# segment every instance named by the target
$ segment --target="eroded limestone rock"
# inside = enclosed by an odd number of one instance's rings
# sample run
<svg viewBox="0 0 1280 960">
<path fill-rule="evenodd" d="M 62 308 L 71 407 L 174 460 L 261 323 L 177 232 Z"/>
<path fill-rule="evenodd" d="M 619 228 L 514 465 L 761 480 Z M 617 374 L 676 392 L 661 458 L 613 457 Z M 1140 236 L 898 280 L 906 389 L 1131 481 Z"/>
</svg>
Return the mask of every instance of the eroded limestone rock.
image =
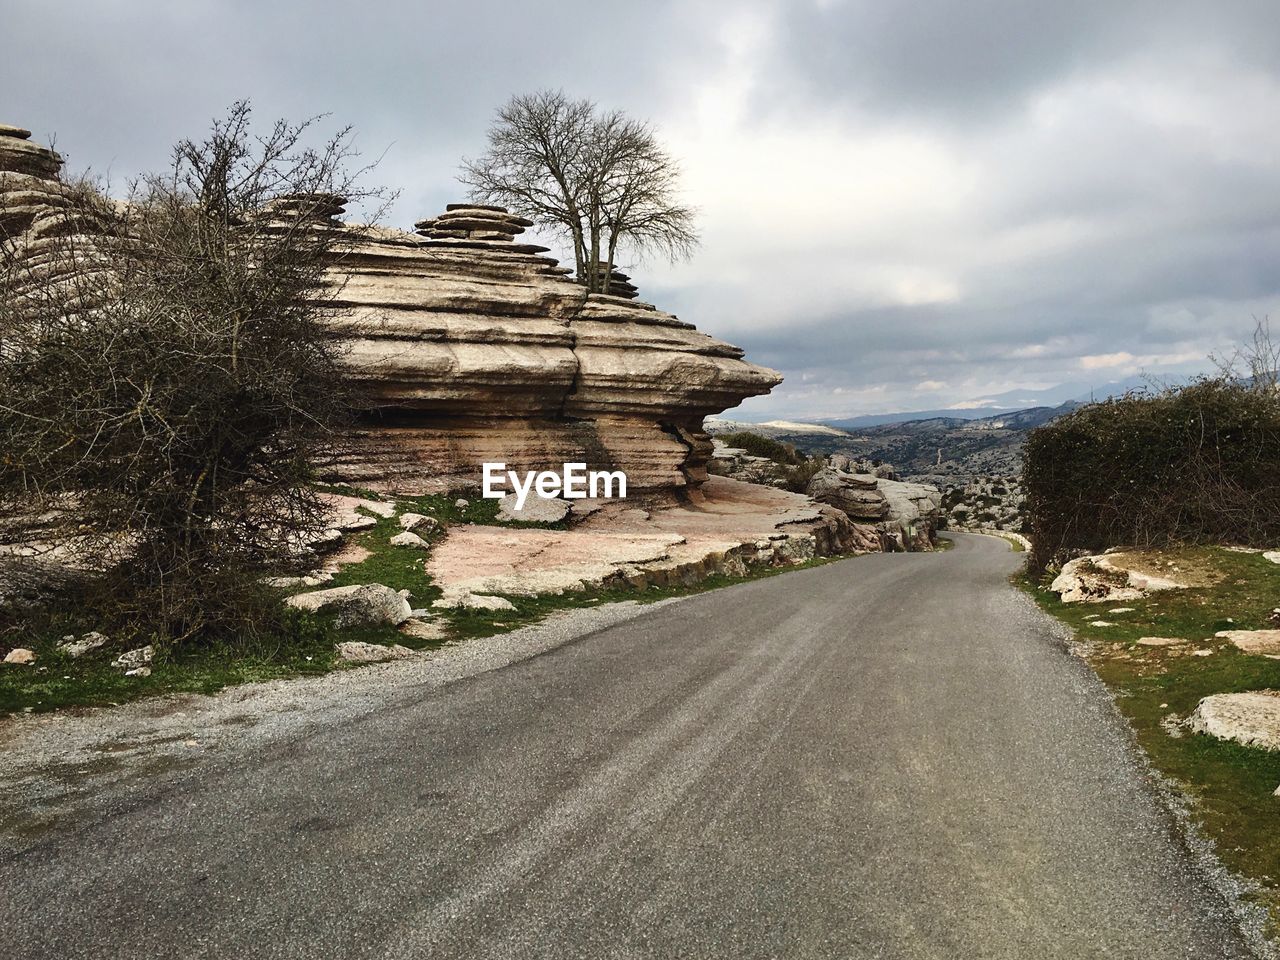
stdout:
<svg viewBox="0 0 1280 960">
<path fill-rule="evenodd" d="M 315 613 L 335 613 L 337 626 L 341 627 L 386 624 L 398 626 L 411 617 L 411 607 L 407 599 L 398 592 L 382 584 L 373 583 L 338 587 L 305 593 L 287 598 L 286 603 L 298 609 Z"/>
<path fill-rule="evenodd" d="M 1280 750 L 1280 694 L 1275 691 L 1216 694 L 1203 698 L 1186 722 L 1187 727 L 1194 732 L 1207 734 L 1214 737 L 1268 750 Z"/>
</svg>

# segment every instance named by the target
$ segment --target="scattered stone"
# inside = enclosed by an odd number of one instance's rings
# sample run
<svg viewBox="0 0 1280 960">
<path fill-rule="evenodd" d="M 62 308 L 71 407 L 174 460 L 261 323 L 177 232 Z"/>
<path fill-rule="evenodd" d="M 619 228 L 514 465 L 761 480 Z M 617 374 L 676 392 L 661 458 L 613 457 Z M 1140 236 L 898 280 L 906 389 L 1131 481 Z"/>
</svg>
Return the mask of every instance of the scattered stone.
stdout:
<svg viewBox="0 0 1280 960">
<path fill-rule="evenodd" d="M 1190 642 L 1183 638 L 1167 637 L 1149 636 L 1138 639 L 1137 643 L 1144 646 L 1157 647 L 1180 645 Z"/>
<path fill-rule="evenodd" d="M 64 638 L 64 642 L 56 646 L 59 652 L 74 659 L 103 646 L 109 642 L 109 638 L 97 631 L 92 631 L 85 634 L 78 641 L 72 637 Z"/>
<path fill-rule="evenodd" d="M 297 587 L 313 587 L 332 580 L 333 573 L 326 571 L 314 571 L 306 575 L 273 577 L 266 578 L 263 582 L 269 586 L 281 589 L 289 589 Z"/>
<path fill-rule="evenodd" d="M 438 521 L 432 517 L 410 512 L 402 514 L 399 518 L 399 522 L 402 529 L 409 532 L 418 532 L 422 530 L 433 531 L 439 527 Z"/>
<path fill-rule="evenodd" d="M 1112 622 L 1100 619 L 1096 619 L 1091 622 L 1090 626 L 1101 627 L 1110 627 L 1116 625 Z"/>
<path fill-rule="evenodd" d="M 398 592 L 382 584 L 373 583 L 340 587 L 300 594 L 287 598 L 286 603 L 295 608 L 315 613 L 336 613 L 337 626 L 344 627 L 383 624 L 398 626 L 409 619 L 411 608 L 407 600 Z"/>
<path fill-rule="evenodd" d="M 461 511 L 465 511 L 469 506 L 469 500 L 462 498 L 458 498 L 454 504 L 455 508 Z"/>
<path fill-rule="evenodd" d="M 414 532 L 406 530 L 391 537 L 389 542 L 392 546 L 413 548 L 423 550 L 430 550 L 430 544 Z"/>
<path fill-rule="evenodd" d="M 371 663 L 410 658 L 416 655 L 414 651 L 399 644 L 383 645 L 357 641 L 345 641 L 335 644 L 335 650 L 341 660 L 352 663 Z"/>
<path fill-rule="evenodd" d="M 1231 630 L 1219 631 L 1214 635 L 1220 639 L 1227 639 L 1236 647 L 1245 653 L 1276 658 L 1280 658 L 1280 629 L 1268 629 L 1266 630 Z"/>
<path fill-rule="evenodd" d="M 343 522 L 340 529 L 345 532 L 353 532 L 374 527 L 378 522 L 377 518 L 364 515 L 360 515 Z"/>
<path fill-rule="evenodd" d="M 1214 650 L 1210 649 L 1202 649 L 1193 651 L 1192 655 L 1199 657 L 1204 657 L 1213 655 Z"/>
<path fill-rule="evenodd" d="M 1160 725 L 1165 732 L 1171 737 L 1176 739 L 1181 738 L 1184 734 L 1181 718 L 1175 713 L 1169 713 L 1160 720 Z M 1165 703 L 1162 707 L 1168 707 Z"/>
<path fill-rule="evenodd" d="M 1066 563 L 1049 588 L 1065 603 L 1080 602 L 1100 602 L 1141 599 L 1150 592 L 1184 588 L 1184 584 L 1125 568 L 1123 551 L 1101 555 L 1077 558 Z"/>
<path fill-rule="evenodd" d="M 551 523 L 562 521 L 569 514 L 570 506 L 568 501 L 556 498 L 546 498 L 530 493 L 520 508 L 516 508 L 517 494 L 509 493 L 500 500 L 497 516 L 499 520 L 508 522 L 513 521 Z"/>
<path fill-rule="evenodd" d="M 1136 608 L 1128 607 L 1118 607 L 1107 610 L 1108 614 L 1117 615 L 1133 612 Z"/>
<path fill-rule="evenodd" d="M 147 677 L 151 675 L 153 669 L 148 665 L 144 665 L 126 670 L 124 675 L 128 677 Z"/>
<path fill-rule="evenodd" d="M 415 617 L 408 620 L 399 628 L 401 633 L 405 636 L 420 640 L 436 641 L 445 639 L 447 634 L 445 627 L 440 623 Z"/>
<path fill-rule="evenodd" d="M 1192 731 L 1268 750 L 1280 750 L 1280 693 L 1273 691 L 1216 694 L 1202 699 L 1186 722 L 1186 726 Z"/>
<path fill-rule="evenodd" d="M 1275 551 L 1267 551 L 1262 554 L 1263 558 L 1273 563 L 1280 564 L 1280 550 Z"/>
<path fill-rule="evenodd" d="M 515 606 L 508 600 L 501 597 L 472 593 L 465 593 L 452 602 L 443 599 L 435 601 L 432 606 L 436 608 L 458 608 L 472 610 L 503 611 L 515 611 Z"/>
<path fill-rule="evenodd" d="M 147 645 L 140 648 L 133 649 L 119 655 L 112 663 L 113 667 L 124 670 L 127 675 L 149 675 L 149 668 L 154 656 L 154 645 Z M 148 674 L 136 674 L 129 672 L 144 667 L 148 668 Z"/>
<path fill-rule="evenodd" d="M 36 653 L 32 649 L 19 647 L 12 650 L 5 656 L 4 663 L 15 665 L 29 665 L 35 663 L 37 659 Z"/>
</svg>

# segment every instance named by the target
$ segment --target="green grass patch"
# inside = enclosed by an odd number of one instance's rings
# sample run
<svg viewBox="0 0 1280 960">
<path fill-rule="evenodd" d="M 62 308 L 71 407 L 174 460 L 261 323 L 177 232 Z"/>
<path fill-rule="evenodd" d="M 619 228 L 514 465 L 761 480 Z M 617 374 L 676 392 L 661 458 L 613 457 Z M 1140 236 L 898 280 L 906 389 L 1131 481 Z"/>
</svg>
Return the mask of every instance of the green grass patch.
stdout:
<svg viewBox="0 0 1280 960">
<path fill-rule="evenodd" d="M 1190 796 L 1195 817 L 1228 866 L 1264 885 L 1263 899 L 1274 917 L 1280 918 L 1280 831 L 1275 830 L 1280 801 L 1273 793 L 1280 782 L 1280 754 L 1183 731 L 1181 736 L 1173 736 L 1161 723 L 1172 715 L 1185 719 L 1202 698 L 1210 694 L 1280 688 L 1280 660 L 1245 654 L 1213 634 L 1223 629 L 1265 629 L 1273 626 L 1272 610 L 1280 605 L 1280 567 L 1255 554 L 1237 553 L 1210 546 L 1160 552 L 1184 569 L 1208 570 L 1222 578 L 1209 587 L 1158 592 L 1136 601 L 1062 604 L 1044 585 L 1022 576 L 1022 584 L 1045 610 L 1071 626 L 1079 639 L 1093 641 L 1088 659 L 1108 686 L 1155 766 Z M 1171 647 L 1142 647 L 1136 640 L 1148 636 L 1185 638 L 1190 643 Z M 1209 656 L 1193 656 L 1194 650 L 1213 650 Z M 1131 612 L 1112 614 L 1108 610 L 1131 607 Z M 1096 616 L 1113 626 L 1094 626 Z"/>
</svg>

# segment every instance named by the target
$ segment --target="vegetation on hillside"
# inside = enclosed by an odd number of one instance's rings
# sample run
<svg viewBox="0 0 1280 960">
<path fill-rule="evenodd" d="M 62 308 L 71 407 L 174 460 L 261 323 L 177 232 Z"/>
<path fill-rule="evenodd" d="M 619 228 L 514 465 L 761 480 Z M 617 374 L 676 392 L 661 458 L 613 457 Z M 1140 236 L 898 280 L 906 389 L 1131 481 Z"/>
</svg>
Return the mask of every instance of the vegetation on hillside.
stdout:
<svg viewBox="0 0 1280 960">
<path fill-rule="evenodd" d="M 1280 538 L 1280 393 L 1222 376 L 1151 394 L 1131 395 L 1085 406 L 1033 432 L 1025 445 L 1023 478 L 1035 570 L 1042 570 L 1081 552 L 1099 552 L 1111 546 L 1222 543 L 1272 545 Z"/>
<path fill-rule="evenodd" d="M 783 442 L 749 431 L 738 431 L 716 437 L 729 447 L 743 449 L 750 455 L 767 458 L 776 465 L 775 473 L 780 486 L 792 492 L 804 493 L 812 477 L 827 464 L 823 455 L 809 456 L 799 451 L 793 444 Z"/>
<path fill-rule="evenodd" d="M 253 130 L 248 104 L 239 104 L 202 139 L 178 143 L 170 170 L 137 180 L 126 203 L 114 203 L 91 185 L 66 191 L 68 229 L 37 240 L 22 237 L 0 244 L 0 508 L 10 542 L 50 544 L 81 562 L 65 598 L 40 598 L 44 604 L 89 610 L 95 629 L 156 644 L 257 643 L 297 633 L 294 620 L 262 585 L 262 574 L 290 563 L 329 523 L 313 485 L 319 464 L 332 455 L 348 409 L 339 363 L 343 348 L 325 322 L 333 305 L 333 264 L 346 235 L 325 225 L 341 199 L 377 196 L 356 186 L 347 131 L 313 148 L 311 122 Z M 0 628 L 15 629 L 44 616 L 40 603 L 11 603 L 0 614 Z M 52 569 L 76 568 L 65 563 L 39 568 L 29 579 L 38 584 Z"/>
</svg>

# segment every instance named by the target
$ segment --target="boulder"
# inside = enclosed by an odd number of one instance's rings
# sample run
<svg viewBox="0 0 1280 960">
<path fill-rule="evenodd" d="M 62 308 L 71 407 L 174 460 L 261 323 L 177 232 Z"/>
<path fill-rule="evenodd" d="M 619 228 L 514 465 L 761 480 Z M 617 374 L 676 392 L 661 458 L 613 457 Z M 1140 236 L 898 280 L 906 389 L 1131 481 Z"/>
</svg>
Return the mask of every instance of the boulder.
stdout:
<svg viewBox="0 0 1280 960">
<path fill-rule="evenodd" d="M 287 597 L 286 604 L 307 612 L 336 614 L 337 626 L 343 627 L 386 624 L 397 627 L 410 617 L 411 606 L 405 597 L 385 585 L 374 583 L 331 588 Z"/>
<path fill-rule="evenodd" d="M 809 496 L 816 500 L 837 507 L 854 520 L 879 521 L 887 516 L 890 508 L 887 498 L 879 489 L 879 479 L 868 475 L 847 473 L 831 468 L 822 468 L 811 478 L 806 491 Z"/>
<path fill-rule="evenodd" d="M 399 517 L 399 522 L 402 529 L 409 532 L 420 533 L 424 531 L 434 531 L 439 527 L 439 523 L 433 517 L 411 512 L 406 512 Z"/>
<path fill-rule="evenodd" d="M 1250 746 L 1271 750 L 1280 750 L 1280 693 L 1269 691 L 1216 694 L 1202 699 L 1186 722 L 1186 726 L 1192 731 Z"/>
<path fill-rule="evenodd" d="M 527 496 L 522 506 L 517 508 L 517 496 L 512 492 L 501 498 L 497 515 L 498 519 L 506 522 L 517 521 L 524 522 L 555 523 L 564 520 L 569 513 L 571 505 L 568 501 L 556 498 L 544 498 L 532 493 Z"/>
<path fill-rule="evenodd" d="M 18 647 L 8 652 L 4 658 L 3 663 L 13 665 L 29 665 L 35 663 L 37 659 L 37 654 L 31 649 Z"/>
<path fill-rule="evenodd" d="M 1112 555 L 1100 555 L 1076 558 L 1065 564 L 1050 586 L 1051 590 L 1059 594 L 1062 602 L 1110 602 L 1140 599 L 1154 591 L 1184 588 L 1181 583 L 1128 569 L 1124 566 L 1123 552 Z"/>
<path fill-rule="evenodd" d="M 417 534 L 410 531 L 406 530 L 391 537 L 389 541 L 392 546 L 405 547 L 422 550 L 429 550 L 431 545 Z"/>
<path fill-rule="evenodd" d="M 346 662 L 364 664 L 416 657 L 415 651 L 398 644 L 384 645 L 355 641 L 345 641 L 335 644 L 335 651 L 340 659 Z"/>
<path fill-rule="evenodd" d="M 124 670 L 127 675 L 150 675 L 150 666 L 154 657 L 154 648 L 151 644 L 127 651 L 118 656 L 112 663 L 113 667 Z M 133 672 L 146 667 L 146 674 L 141 674 Z"/>
<path fill-rule="evenodd" d="M 879 477 L 878 488 L 889 504 L 888 514 L 879 526 L 883 531 L 900 540 L 908 550 L 920 549 L 931 550 L 938 524 L 943 515 L 941 491 L 930 485 L 897 481 L 886 477 Z"/>
<path fill-rule="evenodd" d="M 70 658 L 75 659 L 101 647 L 108 643 L 109 638 L 97 631 L 93 631 L 83 635 L 79 640 L 69 637 L 57 646 L 57 650 Z"/>
</svg>

